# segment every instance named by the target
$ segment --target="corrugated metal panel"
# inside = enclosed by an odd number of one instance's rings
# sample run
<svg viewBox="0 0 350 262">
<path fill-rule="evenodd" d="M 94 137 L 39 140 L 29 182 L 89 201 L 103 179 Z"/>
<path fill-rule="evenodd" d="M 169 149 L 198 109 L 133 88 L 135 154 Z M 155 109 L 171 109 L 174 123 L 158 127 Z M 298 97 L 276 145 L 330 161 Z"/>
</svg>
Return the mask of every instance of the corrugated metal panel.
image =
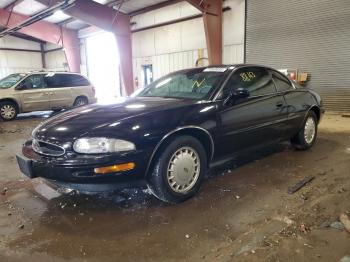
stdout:
<svg viewBox="0 0 350 262">
<path fill-rule="evenodd" d="M 246 47 L 246 62 L 262 64 L 278 68 L 297 68 L 310 74 L 310 80 L 307 85 L 313 88 L 323 96 L 326 109 L 343 112 L 350 111 L 350 28 L 350 1 L 338 0 L 310 0 L 306 1 L 292 0 L 271 0 L 267 1 L 255 0 L 247 0 Z"/>
</svg>

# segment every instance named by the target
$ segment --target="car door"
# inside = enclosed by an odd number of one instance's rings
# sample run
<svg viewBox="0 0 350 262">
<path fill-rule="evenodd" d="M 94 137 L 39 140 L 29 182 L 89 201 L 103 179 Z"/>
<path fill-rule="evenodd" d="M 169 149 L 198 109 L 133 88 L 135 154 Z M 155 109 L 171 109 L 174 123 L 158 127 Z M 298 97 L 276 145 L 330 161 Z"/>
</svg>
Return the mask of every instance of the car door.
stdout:
<svg viewBox="0 0 350 262">
<path fill-rule="evenodd" d="M 277 93 L 271 74 L 266 68 L 249 66 L 240 68 L 233 72 L 219 96 L 222 101 L 221 107 L 218 113 L 218 119 L 220 127 L 220 137 L 216 138 L 217 143 L 216 148 L 219 156 L 229 155 L 241 150 L 270 143 L 279 140 L 283 131 L 283 124 L 287 118 L 287 107 L 283 95 Z M 244 97 L 239 95 L 241 93 L 245 94 Z"/>
<path fill-rule="evenodd" d="M 25 78 L 19 85 L 16 89 L 20 93 L 22 108 L 22 112 L 38 111 L 45 110 L 50 110 L 50 98 L 45 81 L 44 80 L 43 74 L 32 74 Z"/>
<path fill-rule="evenodd" d="M 309 100 L 307 96 L 305 96 L 305 90 L 301 89 L 299 90 L 294 87 L 289 79 L 284 75 L 279 72 L 275 71 L 273 73 L 273 79 L 277 89 L 277 91 L 283 95 L 286 101 L 288 108 L 288 119 L 286 123 L 285 129 L 286 129 L 285 135 L 289 138 L 297 133 L 304 119 L 306 112 L 308 108 Z"/>
<path fill-rule="evenodd" d="M 48 87 L 48 91 L 50 94 L 50 106 L 52 110 L 66 108 L 68 108 L 72 106 L 74 102 L 71 92 L 72 82 L 69 74 L 59 73 L 48 73 L 45 77 L 46 82 Z"/>
</svg>

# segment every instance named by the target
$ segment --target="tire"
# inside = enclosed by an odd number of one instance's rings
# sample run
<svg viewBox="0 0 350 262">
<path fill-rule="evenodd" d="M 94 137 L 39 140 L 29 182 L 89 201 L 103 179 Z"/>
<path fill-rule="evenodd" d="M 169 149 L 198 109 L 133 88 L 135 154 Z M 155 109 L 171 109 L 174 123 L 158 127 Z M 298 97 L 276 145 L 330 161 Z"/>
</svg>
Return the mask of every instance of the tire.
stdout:
<svg viewBox="0 0 350 262">
<path fill-rule="evenodd" d="M 12 102 L 0 102 L 0 117 L 5 121 L 9 121 L 13 120 L 17 117 L 18 113 L 18 107 Z"/>
<path fill-rule="evenodd" d="M 207 154 L 202 144 L 198 140 L 191 136 L 178 136 L 168 144 L 160 149 L 160 153 L 154 163 L 152 171 L 148 178 L 148 186 L 154 196 L 165 202 L 172 203 L 178 203 L 184 201 L 193 196 L 197 193 L 199 189 L 207 171 Z M 180 170 L 183 172 L 175 172 Z M 185 174 L 193 174 L 191 176 Z"/>
<path fill-rule="evenodd" d="M 88 104 L 88 99 L 86 97 L 80 96 L 82 97 L 77 97 L 73 105 L 73 107 L 79 107 L 84 106 Z"/>
<path fill-rule="evenodd" d="M 291 143 L 295 149 L 300 150 L 306 150 L 311 148 L 315 142 L 317 137 L 317 135 L 318 119 L 316 115 L 313 111 L 309 111 L 306 117 L 302 127 L 300 131 L 291 139 Z"/>
</svg>

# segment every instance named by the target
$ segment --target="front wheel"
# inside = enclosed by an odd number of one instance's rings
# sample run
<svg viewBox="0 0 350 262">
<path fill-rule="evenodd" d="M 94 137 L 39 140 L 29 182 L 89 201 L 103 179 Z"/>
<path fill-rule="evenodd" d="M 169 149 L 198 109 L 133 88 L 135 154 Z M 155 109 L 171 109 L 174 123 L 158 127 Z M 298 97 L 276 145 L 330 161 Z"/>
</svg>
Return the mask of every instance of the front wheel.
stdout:
<svg viewBox="0 0 350 262">
<path fill-rule="evenodd" d="M 189 136 L 181 136 L 176 138 L 169 144 L 161 149 L 162 150 L 153 166 L 153 170 L 148 179 L 148 186 L 153 194 L 160 200 L 170 203 L 179 203 L 195 195 L 199 189 L 205 175 L 207 168 L 207 157 L 206 152 L 203 146 L 196 138 Z"/>
<path fill-rule="evenodd" d="M 4 121 L 8 121 L 13 120 L 15 119 L 18 113 L 18 111 L 17 107 L 14 103 L 10 102 L 0 102 L 0 116 Z"/>
<path fill-rule="evenodd" d="M 318 120 L 316 114 L 312 111 L 310 111 L 307 116 L 300 131 L 294 136 L 291 140 L 292 145 L 298 150 L 306 150 L 312 147 L 315 142 L 317 135 L 317 130 Z"/>
</svg>

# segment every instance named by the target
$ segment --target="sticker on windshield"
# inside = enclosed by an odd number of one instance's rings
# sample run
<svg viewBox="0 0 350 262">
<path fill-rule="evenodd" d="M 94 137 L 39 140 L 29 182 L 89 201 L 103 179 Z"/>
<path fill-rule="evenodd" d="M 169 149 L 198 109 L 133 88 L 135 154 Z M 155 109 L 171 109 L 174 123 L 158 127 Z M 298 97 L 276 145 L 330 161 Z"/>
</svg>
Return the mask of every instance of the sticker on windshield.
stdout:
<svg viewBox="0 0 350 262">
<path fill-rule="evenodd" d="M 203 72 L 224 72 L 228 69 L 225 67 L 211 67 L 204 69 Z"/>
</svg>

